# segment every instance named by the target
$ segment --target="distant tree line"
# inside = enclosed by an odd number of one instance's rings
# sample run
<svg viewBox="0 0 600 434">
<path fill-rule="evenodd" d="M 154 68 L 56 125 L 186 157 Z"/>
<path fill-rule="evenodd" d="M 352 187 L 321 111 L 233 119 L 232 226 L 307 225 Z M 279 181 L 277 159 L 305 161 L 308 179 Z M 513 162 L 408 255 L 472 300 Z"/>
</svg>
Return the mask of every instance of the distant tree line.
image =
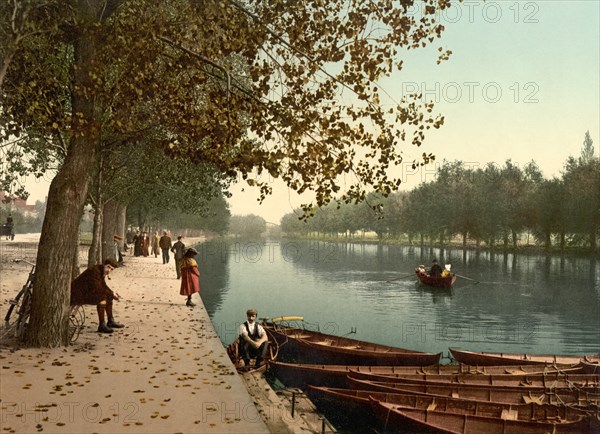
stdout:
<svg viewBox="0 0 600 434">
<path fill-rule="evenodd" d="M 593 252 L 598 251 L 598 237 L 600 230 L 600 158 L 594 155 L 593 141 L 587 132 L 580 158 L 569 157 L 559 178 L 545 179 L 534 160 L 522 168 L 509 160 L 501 167 L 490 163 L 483 167 L 472 168 L 460 161 L 446 163 L 437 170 L 435 181 L 423 183 L 409 192 L 396 192 L 384 197 L 373 193 L 369 194 L 365 203 L 356 205 L 332 205 L 316 210 L 313 218 L 305 221 L 299 219 L 300 212 L 285 215 L 281 222 L 282 231 L 288 234 L 305 235 L 310 233 L 351 236 L 359 231 L 374 231 L 380 239 L 404 239 L 412 243 L 444 245 L 458 236 L 464 246 L 485 244 L 490 247 L 501 245 L 505 248 L 517 248 L 523 241 L 524 233 L 530 242 L 550 250 L 554 247 L 562 250 L 572 246 L 588 248 Z"/>
</svg>

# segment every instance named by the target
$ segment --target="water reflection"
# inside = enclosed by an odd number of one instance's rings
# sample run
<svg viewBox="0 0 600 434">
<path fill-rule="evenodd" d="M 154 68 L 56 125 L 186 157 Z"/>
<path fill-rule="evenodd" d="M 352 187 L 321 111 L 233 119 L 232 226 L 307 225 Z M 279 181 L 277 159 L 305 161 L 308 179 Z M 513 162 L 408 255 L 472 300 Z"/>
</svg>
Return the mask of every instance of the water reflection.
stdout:
<svg viewBox="0 0 600 434">
<path fill-rule="evenodd" d="M 485 351 L 577 354 L 598 352 L 600 320 L 598 269 L 599 265 L 596 260 L 531 255 L 499 254 L 458 249 L 444 249 L 341 243 L 283 241 L 277 242 L 231 242 L 214 241 L 200 246 L 198 258 L 201 271 L 201 295 L 218 332 L 225 344 L 231 341 L 247 307 L 254 306 L 259 310 L 259 316 L 302 315 L 309 321 L 326 325 L 341 335 L 356 327 L 356 338 L 424 351 L 446 352 L 449 346 Z M 429 264 L 433 257 L 452 264 L 454 272 L 480 283 L 460 277 L 452 290 L 442 290 L 415 285 L 414 266 L 420 263 Z"/>
</svg>

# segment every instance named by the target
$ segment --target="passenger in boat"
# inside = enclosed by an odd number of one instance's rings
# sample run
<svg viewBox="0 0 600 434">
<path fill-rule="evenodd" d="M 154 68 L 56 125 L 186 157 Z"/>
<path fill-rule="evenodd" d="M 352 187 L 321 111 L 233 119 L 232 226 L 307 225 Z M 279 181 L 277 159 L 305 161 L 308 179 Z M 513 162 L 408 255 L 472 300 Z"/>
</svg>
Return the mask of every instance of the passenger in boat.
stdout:
<svg viewBox="0 0 600 434">
<path fill-rule="evenodd" d="M 446 277 L 452 274 L 450 270 L 451 270 L 451 264 L 445 264 L 444 270 L 442 272 L 441 277 L 445 278 Z"/>
<path fill-rule="evenodd" d="M 433 259 L 429 274 L 430 274 L 431 277 L 441 277 L 443 269 L 442 268 L 439 264 L 437 260 L 438 259 Z"/>
<path fill-rule="evenodd" d="M 247 310 L 247 320 L 239 326 L 239 350 L 246 368 L 250 368 L 250 359 L 256 358 L 254 367 L 259 367 L 262 363 L 266 355 L 268 347 L 268 339 L 265 330 L 260 324 L 256 323 L 257 313 L 256 309 L 251 308 Z"/>
</svg>

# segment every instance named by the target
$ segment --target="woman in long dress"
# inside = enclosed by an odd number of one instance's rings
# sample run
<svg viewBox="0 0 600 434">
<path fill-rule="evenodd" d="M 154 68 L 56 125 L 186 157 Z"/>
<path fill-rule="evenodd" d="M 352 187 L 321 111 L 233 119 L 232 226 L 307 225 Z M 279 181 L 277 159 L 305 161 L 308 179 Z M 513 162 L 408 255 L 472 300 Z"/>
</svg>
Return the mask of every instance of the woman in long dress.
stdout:
<svg viewBox="0 0 600 434">
<path fill-rule="evenodd" d="M 187 249 L 181 262 L 181 285 L 180 294 L 187 296 L 186 306 L 193 307 L 196 305 L 191 300 L 191 296 L 195 293 L 199 293 L 200 288 L 199 283 L 199 276 L 200 274 L 194 256 L 197 256 L 197 251 L 193 248 Z"/>
</svg>

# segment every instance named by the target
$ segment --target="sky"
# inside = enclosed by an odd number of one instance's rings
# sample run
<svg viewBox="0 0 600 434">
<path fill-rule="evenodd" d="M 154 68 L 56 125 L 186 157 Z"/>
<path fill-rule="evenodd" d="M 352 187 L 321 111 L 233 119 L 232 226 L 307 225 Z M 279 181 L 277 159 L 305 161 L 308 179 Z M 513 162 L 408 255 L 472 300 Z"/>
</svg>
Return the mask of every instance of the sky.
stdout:
<svg viewBox="0 0 600 434">
<path fill-rule="evenodd" d="M 501 166 L 508 159 L 522 166 L 534 159 L 546 177 L 559 176 L 566 158 L 579 155 L 586 131 L 590 132 L 598 156 L 600 147 L 600 0 L 491 1 L 465 0 L 440 15 L 439 20 L 447 27 L 441 38 L 429 48 L 403 54 L 405 67 L 402 71 L 382 81 L 381 85 L 395 101 L 417 90 L 424 94 L 422 99 L 436 102 L 435 111 L 445 116 L 445 124 L 441 129 L 429 134 L 424 145 L 419 149 L 408 143 L 403 149 L 408 164 L 402 172 L 403 183 L 401 189 L 410 190 L 420 183 L 434 179 L 435 165 L 413 172 L 409 163 L 424 151 L 436 154 L 436 162 L 460 160 L 473 167 L 482 167 L 491 162 Z M 275 193 L 259 205 L 259 191 L 240 182 L 231 189 L 233 196 L 229 200 L 231 212 L 238 215 L 253 214 L 262 216 L 266 221 L 277 224 L 282 216 L 292 211 L 311 198 L 307 196 L 300 197 L 280 182 L 269 179 Z M 27 182 L 31 195 L 28 203 L 45 199 L 48 181 L 31 181 Z M 436 64 L 438 46 L 452 50 L 453 54 L 448 61 Z M 418 16 L 421 12 L 418 4 L 409 12 Z"/>
</svg>

